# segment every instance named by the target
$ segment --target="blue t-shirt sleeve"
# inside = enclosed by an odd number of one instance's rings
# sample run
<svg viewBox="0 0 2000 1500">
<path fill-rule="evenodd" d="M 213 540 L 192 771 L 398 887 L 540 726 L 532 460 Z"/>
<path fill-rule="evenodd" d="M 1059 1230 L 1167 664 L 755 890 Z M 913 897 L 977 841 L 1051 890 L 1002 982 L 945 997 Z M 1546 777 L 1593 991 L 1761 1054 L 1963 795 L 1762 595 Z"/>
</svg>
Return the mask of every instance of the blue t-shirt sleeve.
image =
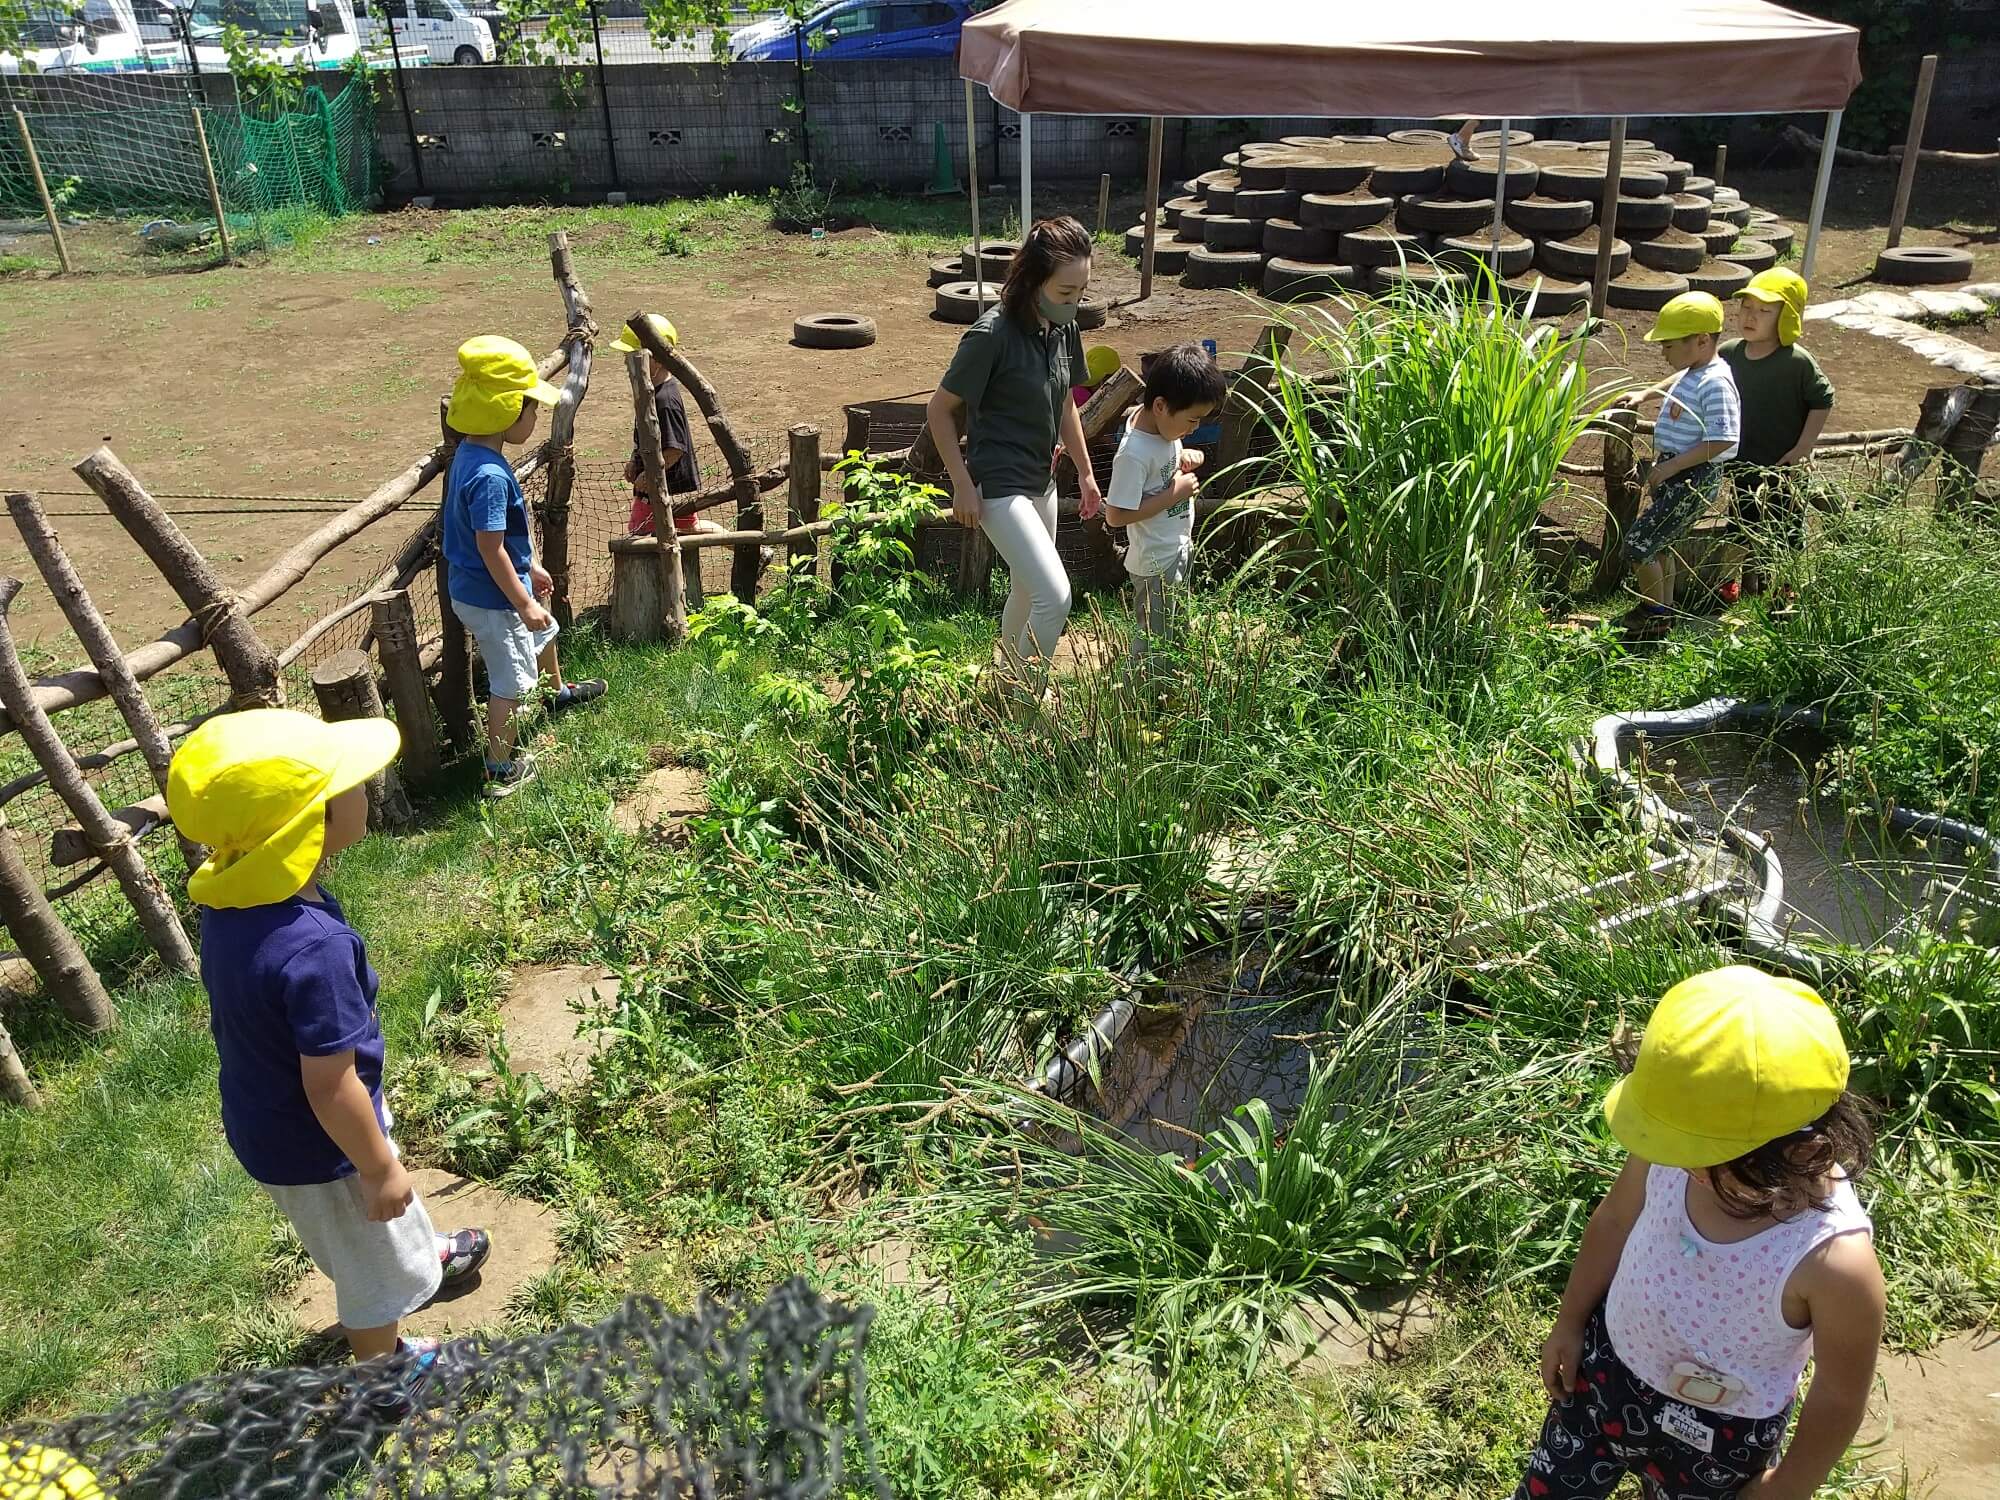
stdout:
<svg viewBox="0 0 2000 1500">
<path fill-rule="evenodd" d="M 1710 379 L 1703 387 L 1705 439 L 1736 443 L 1741 439 L 1742 427 L 1740 396 L 1733 379 L 1725 367 L 1719 378 Z"/>
<path fill-rule="evenodd" d="M 512 488 L 502 476 L 490 468 L 484 468 L 469 476 L 463 488 L 463 496 L 470 525 L 475 532 L 505 532 L 508 528 L 508 515 L 512 497 Z"/>
<path fill-rule="evenodd" d="M 359 939 L 351 934 L 329 934 L 296 952 L 281 971 L 283 1002 L 294 1045 L 301 1056 L 328 1056 L 358 1047 L 377 1032 L 376 1017 L 361 978 L 362 952 Z"/>
</svg>

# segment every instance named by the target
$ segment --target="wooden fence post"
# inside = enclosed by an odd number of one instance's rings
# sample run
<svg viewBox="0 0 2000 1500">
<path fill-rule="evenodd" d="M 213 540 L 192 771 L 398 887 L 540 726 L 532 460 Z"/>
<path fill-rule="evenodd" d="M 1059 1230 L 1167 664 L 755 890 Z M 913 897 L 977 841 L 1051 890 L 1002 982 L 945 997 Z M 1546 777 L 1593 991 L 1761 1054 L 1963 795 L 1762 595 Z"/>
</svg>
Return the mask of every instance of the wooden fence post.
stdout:
<svg viewBox="0 0 2000 1500">
<path fill-rule="evenodd" d="M 1599 420 L 1606 427 L 1602 439 L 1606 513 L 1601 554 L 1593 582 L 1593 592 L 1604 595 L 1618 586 L 1625 574 L 1623 547 L 1625 533 L 1636 518 L 1643 491 L 1636 480 L 1633 444 L 1638 422 L 1637 411 L 1618 409 L 1604 413 Z"/>
<path fill-rule="evenodd" d="M 92 965 L 69 930 L 56 915 L 20 851 L 4 813 L 0 811 L 0 916 L 14 942 L 66 1017 L 88 1032 L 103 1032 L 116 1022 L 115 1008 Z"/>
<path fill-rule="evenodd" d="M 0 1024 L 0 1099 L 25 1109 L 38 1109 L 41 1104 L 40 1097 L 21 1060 L 4 1024 Z"/>
<path fill-rule="evenodd" d="M 822 491 L 822 477 L 820 465 L 820 433 L 816 426 L 801 424 L 789 428 L 789 464 L 788 525 L 793 528 L 819 520 Z M 817 566 L 817 542 L 813 536 L 794 537 L 789 546 L 789 559 L 795 562 L 803 557 Z"/>
<path fill-rule="evenodd" d="M 219 242 L 225 264 L 234 264 L 234 256 L 228 225 L 205 129 L 201 108 L 197 105 L 190 110 L 197 144 L 212 210 L 216 219 Z"/>
<path fill-rule="evenodd" d="M 440 661 L 436 695 L 439 719 L 449 742 L 459 751 L 468 751 L 476 744 L 477 734 L 468 635 L 452 606 L 448 586 L 449 567 L 441 546 L 435 564 L 435 577 L 441 617 Z"/>
<path fill-rule="evenodd" d="M 868 451 L 871 423 L 870 413 L 864 408 L 849 404 L 844 409 L 844 429 L 842 447 L 839 457 L 844 458 L 853 453 Z"/>
<path fill-rule="evenodd" d="M 204 557 L 108 446 L 101 448 L 73 466 L 169 582 L 197 622 L 230 683 L 233 707 L 283 706 L 283 690 L 274 655 L 255 633 L 237 596 L 229 590 Z"/>
<path fill-rule="evenodd" d="M 370 604 L 372 626 L 402 741 L 400 761 L 406 776 L 419 782 L 435 775 L 443 765 L 438 724 L 422 665 L 413 605 L 407 589 L 398 589 L 375 595 Z"/>
<path fill-rule="evenodd" d="M 171 970 L 188 975 L 197 971 L 194 953 L 164 887 L 144 861 L 129 830 L 108 813 L 36 699 L 14 644 L 6 615 L 22 585 L 18 579 L 0 577 L 0 697 L 22 737 L 96 853 L 113 872 L 151 942 Z"/>
<path fill-rule="evenodd" d="M 134 738 L 160 792 L 165 793 L 172 752 L 167 736 L 35 495 L 17 491 L 7 496 L 6 504 L 34 561 Z M 206 850 L 175 830 L 188 872 L 196 871 L 206 856 Z"/>
<path fill-rule="evenodd" d="M 1600 201 L 1597 248 L 1592 281 L 1590 317 L 1599 321 L 1605 316 L 1616 237 L 1617 220 L 1628 120 L 1623 116 L 1613 119 L 1606 164 L 1607 177 Z"/>
<path fill-rule="evenodd" d="M 364 651 L 350 649 L 335 653 L 314 669 L 310 682 L 324 718 L 330 722 L 386 717 L 376 684 L 373 662 Z M 403 827 L 415 817 L 393 763 L 365 783 L 371 828 Z"/>
<path fill-rule="evenodd" d="M 1251 439 L 1260 418 L 1260 398 L 1268 389 L 1277 364 L 1289 342 L 1291 328 L 1285 324 L 1268 324 L 1260 333 L 1256 345 L 1230 379 L 1220 418 L 1221 432 L 1217 450 L 1203 469 L 1204 487 L 1226 499 L 1242 494 L 1250 486 L 1249 464 Z"/>
<path fill-rule="evenodd" d="M 647 348 L 626 354 L 628 376 L 631 384 L 641 460 L 650 493 L 654 498 L 652 509 L 654 533 L 659 545 L 657 562 L 660 572 L 662 633 L 667 644 L 674 648 L 686 640 L 687 618 L 680 541 L 666 482 L 657 409 L 653 396 Z M 635 315 L 634 330 L 648 337 L 653 336 L 642 315 Z"/>
<path fill-rule="evenodd" d="M 1921 61 L 1906 144 L 1893 201 L 1886 242 L 1887 248 L 1897 248 L 1900 244 L 1920 153 L 1938 58 L 1938 54 L 1926 54 Z"/>
<path fill-rule="evenodd" d="M 1111 184 L 1111 174 L 1100 174 L 1098 197 L 1096 234 L 1101 237 L 1107 232 Z"/>
<path fill-rule="evenodd" d="M 74 274 L 74 266 L 61 228 L 59 216 L 47 187 L 36 148 L 23 111 L 17 106 L 14 111 L 18 132 L 53 240 L 61 270 L 65 274 Z"/>
<path fill-rule="evenodd" d="M 565 342 L 568 364 L 563 396 L 550 421 L 548 480 L 542 510 L 542 564 L 552 579 L 551 612 L 565 630 L 573 624 L 574 614 L 571 586 L 573 566 L 569 526 L 575 471 L 574 432 L 579 406 L 585 397 L 591 373 L 593 344 L 597 333 L 590 303 L 576 277 L 566 234 L 558 230 L 548 236 L 552 269 L 564 304 L 567 327 Z"/>
</svg>

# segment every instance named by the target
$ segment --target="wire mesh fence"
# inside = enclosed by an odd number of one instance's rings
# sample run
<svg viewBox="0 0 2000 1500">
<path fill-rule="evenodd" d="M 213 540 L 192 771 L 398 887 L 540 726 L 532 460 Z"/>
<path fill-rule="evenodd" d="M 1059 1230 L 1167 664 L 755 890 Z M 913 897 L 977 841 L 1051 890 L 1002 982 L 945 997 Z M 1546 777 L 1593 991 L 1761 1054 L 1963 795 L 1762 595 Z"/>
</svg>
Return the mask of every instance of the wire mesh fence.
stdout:
<svg viewBox="0 0 2000 1500">
<path fill-rule="evenodd" d="M 365 1365 L 254 1371 L 214 1376 L 173 1390 L 134 1397 L 113 1411 L 0 1431 L 0 1494 L 183 1500 L 442 1495 L 465 1497 L 730 1497 L 802 1500 L 870 1492 L 886 1497 L 867 1432 L 865 1354 L 872 1309 L 832 1302 L 796 1278 L 759 1301 L 706 1298 L 686 1313 L 670 1313 L 657 1299 L 636 1295 L 600 1322 L 512 1340 L 470 1339 L 447 1345 L 428 1366 L 406 1353 Z"/>
</svg>

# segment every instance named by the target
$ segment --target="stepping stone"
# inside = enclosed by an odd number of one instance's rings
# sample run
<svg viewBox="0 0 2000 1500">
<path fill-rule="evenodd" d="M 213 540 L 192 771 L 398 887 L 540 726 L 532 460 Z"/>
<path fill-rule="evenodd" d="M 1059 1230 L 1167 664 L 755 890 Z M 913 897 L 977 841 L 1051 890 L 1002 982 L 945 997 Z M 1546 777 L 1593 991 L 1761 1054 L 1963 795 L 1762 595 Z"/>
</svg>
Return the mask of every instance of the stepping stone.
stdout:
<svg viewBox="0 0 2000 1500">
<path fill-rule="evenodd" d="M 689 819 L 707 812 L 711 806 L 705 794 L 705 776 L 699 770 L 672 765 L 660 767 L 642 778 L 633 792 L 615 804 L 610 815 L 614 826 L 633 836 L 653 833 L 667 838 L 681 833 Z"/>
<path fill-rule="evenodd" d="M 1921 310 L 1921 315 L 1940 319 L 1969 318 L 1977 319 L 1986 316 L 1987 300 L 1966 290 L 1945 290 L 1915 289 L 1908 294 Z"/>
<path fill-rule="evenodd" d="M 1857 1442 L 1883 1441 L 1882 1449 L 1863 1460 L 1864 1467 L 1891 1470 L 1907 1464 L 1912 1494 L 1921 1493 L 1931 1500 L 1988 1500 L 2000 1492 L 2000 1337 L 1990 1333 L 1956 1335 L 1922 1356 L 1883 1353 L 1877 1367 L 1878 1383 Z"/>
<path fill-rule="evenodd" d="M 443 1170 L 421 1169 L 410 1173 L 415 1189 L 440 1234 L 464 1227 L 483 1227 L 493 1239 L 493 1252 L 478 1274 L 403 1320 L 403 1335 L 439 1337 L 503 1323 L 509 1301 L 529 1282 L 550 1268 L 557 1260 L 556 1217 L 546 1206 Z M 338 1336 L 340 1332 L 331 1282 L 315 1268 L 294 1293 L 290 1305 L 293 1315 L 311 1331 Z"/>
<path fill-rule="evenodd" d="M 535 1073 L 549 1088 L 559 1088 L 586 1073 L 592 1059 L 606 1047 L 608 1038 L 600 1030 L 578 1035 L 593 1013 L 616 1001 L 620 982 L 604 968 L 576 965 L 525 968 L 513 974 L 499 1009 L 511 1069 L 516 1073 Z"/>
<path fill-rule="evenodd" d="M 1440 1317 L 1434 1304 L 1420 1292 L 1386 1300 L 1364 1298 L 1359 1318 L 1336 1298 L 1330 1296 L 1302 1301 L 1298 1306 L 1301 1341 L 1280 1346 L 1279 1354 L 1288 1373 L 1298 1377 L 1325 1376 L 1339 1371 L 1361 1369 L 1375 1363 L 1393 1363 L 1407 1353 L 1436 1327 Z"/>
</svg>

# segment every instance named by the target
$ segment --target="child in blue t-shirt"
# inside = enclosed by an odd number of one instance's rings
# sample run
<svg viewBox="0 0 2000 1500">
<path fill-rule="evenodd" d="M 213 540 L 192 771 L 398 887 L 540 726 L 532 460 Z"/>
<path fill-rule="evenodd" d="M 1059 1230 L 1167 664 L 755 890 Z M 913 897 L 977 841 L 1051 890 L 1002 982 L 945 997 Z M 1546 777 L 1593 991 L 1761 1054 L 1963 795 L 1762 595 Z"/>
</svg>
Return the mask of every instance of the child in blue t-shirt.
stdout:
<svg viewBox="0 0 2000 1500">
<path fill-rule="evenodd" d="M 553 690 L 549 711 L 556 713 L 603 696 L 605 684 L 598 680 L 563 683 L 555 642 L 559 628 L 543 602 L 552 595 L 552 579 L 536 562 L 526 504 L 518 479 L 503 453 L 505 443 L 523 444 L 533 435 L 540 406 L 556 404 L 562 393 L 540 378 L 528 351 L 513 340 L 491 335 L 470 339 L 457 351 L 461 372 L 453 389 L 445 421 L 461 438 L 446 477 L 440 524 L 450 606 L 476 643 L 489 683 L 485 789 L 489 797 L 505 797 L 534 778 L 533 757 L 516 753 L 517 717 L 546 672 Z"/>
<path fill-rule="evenodd" d="M 295 1227 L 310 1257 L 334 1284 L 337 1312 L 357 1361 L 401 1351 L 414 1355 L 411 1371 L 421 1376 L 435 1357 L 435 1344 L 411 1345 L 398 1337 L 401 1318 L 430 1301 L 441 1286 L 473 1275 L 491 1251 L 488 1235 L 476 1228 L 438 1236 L 398 1157 L 381 1088 L 385 1046 L 375 1007 L 377 983 L 361 938 L 317 880 L 327 859 L 366 833 L 365 781 L 394 759 L 400 740 L 394 724 L 376 718 L 328 724 L 303 713 L 272 709 L 217 716 L 191 732 L 172 759 L 166 796 L 177 830 L 214 851 L 189 882 L 189 894 L 201 909 L 201 976 L 210 1000 L 225 1135 L 236 1157 Z"/>
</svg>

